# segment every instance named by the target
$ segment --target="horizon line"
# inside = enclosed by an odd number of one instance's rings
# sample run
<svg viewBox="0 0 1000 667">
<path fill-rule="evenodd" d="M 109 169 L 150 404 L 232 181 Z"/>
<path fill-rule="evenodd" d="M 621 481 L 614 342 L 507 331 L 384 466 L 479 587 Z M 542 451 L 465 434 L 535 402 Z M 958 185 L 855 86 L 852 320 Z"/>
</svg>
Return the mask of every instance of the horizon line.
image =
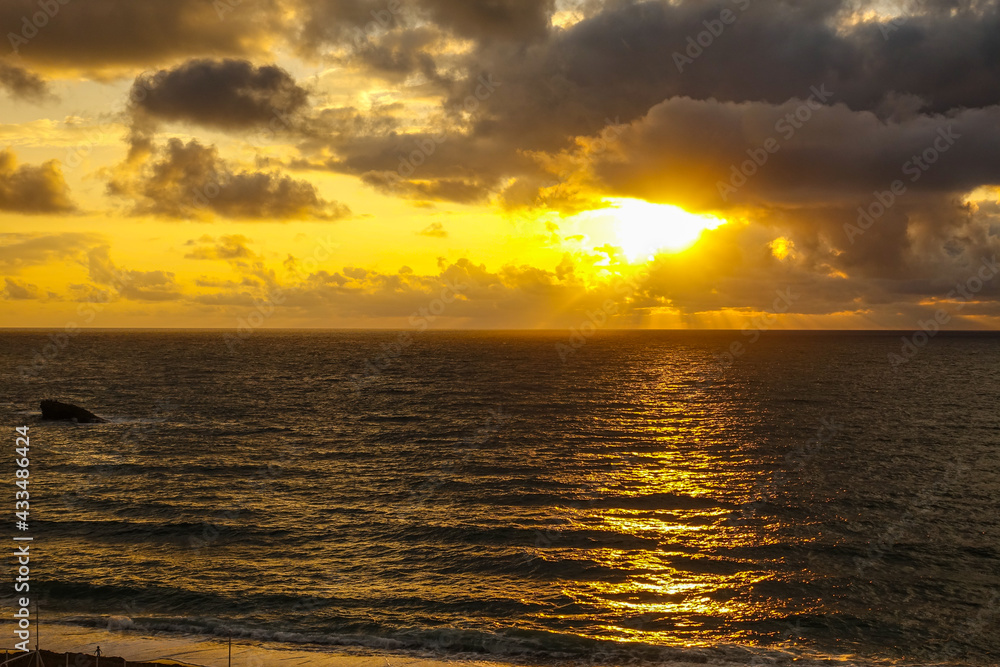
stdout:
<svg viewBox="0 0 1000 667">
<path fill-rule="evenodd" d="M 263 327 L 253 330 L 254 333 L 269 332 L 323 331 L 328 332 L 346 331 L 357 332 L 410 332 L 414 334 L 474 332 L 505 332 L 528 333 L 571 332 L 580 327 L 558 328 L 440 328 L 420 330 L 408 327 Z M 758 331 L 762 334 L 775 333 L 908 333 L 925 330 L 919 327 L 908 329 L 868 328 L 841 329 L 823 328 L 803 329 L 775 328 L 763 330 L 755 327 L 727 328 L 626 328 L 602 327 L 589 334 L 605 332 L 730 332 Z M 202 332 L 217 332 L 238 331 L 238 327 L 75 327 L 77 332 L 93 331 Z M 61 327 L 33 326 L 29 327 L 0 327 L 0 332 L 35 331 L 44 332 L 65 331 L 65 326 Z M 942 329 L 934 330 L 934 334 L 943 333 L 1000 333 L 1000 329 Z"/>
</svg>

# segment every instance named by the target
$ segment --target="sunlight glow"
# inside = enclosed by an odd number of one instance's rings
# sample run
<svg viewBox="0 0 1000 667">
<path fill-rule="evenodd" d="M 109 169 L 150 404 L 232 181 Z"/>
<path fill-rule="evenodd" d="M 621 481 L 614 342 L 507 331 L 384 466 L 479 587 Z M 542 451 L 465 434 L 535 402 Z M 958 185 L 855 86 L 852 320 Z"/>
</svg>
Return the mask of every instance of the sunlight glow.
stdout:
<svg viewBox="0 0 1000 667">
<path fill-rule="evenodd" d="M 615 220 L 615 228 L 618 244 L 630 261 L 650 259 L 658 252 L 678 252 L 688 249 L 697 242 L 703 231 L 717 228 L 727 221 L 712 216 L 692 214 L 676 206 L 650 203 L 640 199 L 615 198 L 604 200 L 612 205 L 611 213 Z"/>
<path fill-rule="evenodd" d="M 778 237 L 772 241 L 769 245 L 772 252 L 773 256 L 779 260 L 783 260 L 791 254 L 794 250 L 794 242 L 785 237 Z"/>
</svg>

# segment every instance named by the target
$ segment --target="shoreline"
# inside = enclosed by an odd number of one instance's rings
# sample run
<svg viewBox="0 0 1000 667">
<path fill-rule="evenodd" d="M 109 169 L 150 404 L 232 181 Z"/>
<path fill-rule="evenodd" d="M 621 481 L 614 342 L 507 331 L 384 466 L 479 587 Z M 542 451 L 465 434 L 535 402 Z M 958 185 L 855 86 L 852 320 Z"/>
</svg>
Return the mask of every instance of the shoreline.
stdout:
<svg viewBox="0 0 1000 667">
<path fill-rule="evenodd" d="M 70 651 L 57 652 L 41 649 L 41 664 L 45 667 L 63 667 L 69 665 L 73 667 L 99 667 L 100 662 L 104 662 L 106 667 L 163 667 L 167 666 L 182 667 L 205 667 L 196 664 L 167 659 L 152 661 L 133 661 L 120 656 L 102 654 L 98 660 L 97 655 Z M 12 649 L 5 649 L 5 656 L 3 664 L 13 667 L 33 667 L 39 664 L 34 651 L 26 653 Z"/>
<path fill-rule="evenodd" d="M 68 653 L 70 667 L 99 667 L 94 652 L 97 646 L 102 648 L 101 667 L 162 667 L 169 665 L 180 667 L 229 667 L 229 646 L 227 641 L 203 636 L 94 628 L 66 622 L 50 623 L 45 626 L 41 639 L 45 667 L 64 667 Z M 254 641 L 242 639 L 233 639 L 231 664 L 235 667 L 268 667 L 272 665 L 292 665 L 298 667 L 444 667 L 458 665 L 481 667 L 513 667 L 509 663 L 460 657 L 436 658 L 369 648 L 353 651 L 344 647 L 322 647 L 311 645 L 291 645 L 278 642 Z M 11 663 L 11 667 L 27 667 L 33 664 L 31 660 L 21 659 Z M 0 632 L 5 632 L 10 625 L 4 623 Z M 14 650 L 9 648 L 10 655 L 14 657 Z"/>
<path fill-rule="evenodd" d="M 250 640 L 245 638 L 233 639 L 231 664 L 228 641 L 217 637 L 164 632 L 149 632 L 136 629 L 86 627 L 67 621 L 47 624 L 41 636 L 45 667 L 65 667 L 67 653 L 71 667 L 165 667 L 270 667 L 275 664 L 302 667 L 567 667 L 578 665 L 616 664 L 568 658 L 563 660 L 543 661 L 506 660 L 501 658 L 470 653 L 439 656 L 407 651 L 368 647 L 329 646 L 313 644 L 289 644 L 278 641 Z M 656 662 L 657 667 L 742 667 L 753 662 L 753 655 L 724 659 L 692 656 L 687 659 L 679 657 Z M 789 658 L 772 664 L 795 664 L 803 667 L 830 663 Z M 30 660 L 17 660 L 10 667 L 27 667 L 33 664 Z M 102 654 L 99 666 L 94 655 L 96 647 L 101 646 Z M 5 632 L 11 625 L 2 624 L 0 632 Z"/>
</svg>

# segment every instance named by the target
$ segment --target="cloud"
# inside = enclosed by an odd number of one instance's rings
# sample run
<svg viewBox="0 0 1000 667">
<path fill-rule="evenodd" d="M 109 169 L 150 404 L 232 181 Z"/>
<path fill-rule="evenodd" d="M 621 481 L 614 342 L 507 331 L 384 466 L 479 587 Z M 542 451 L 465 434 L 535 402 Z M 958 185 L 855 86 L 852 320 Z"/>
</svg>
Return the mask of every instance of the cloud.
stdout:
<svg viewBox="0 0 1000 667">
<path fill-rule="evenodd" d="M 1000 106 L 957 111 L 946 115 L 918 115 L 899 122 L 884 122 L 873 112 L 853 111 L 842 105 L 826 106 L 793 100 L 779 106 L 762 103 L 729 103 L 673 98 L 653 107 L 647 115 L 621 130 L 611 150 L 597 153 L 576 152 L 577 161 L 542 154 L 550 165 L 572 164 L 576 168 L 592 170 L 596 186 L 611 194 L 679 204 L 696 210 L 719 210 L 762 205 L 834 205 L 872 198 L 874 190 L 886 190 L 894 180 L 904 181 L 909 199 L 918 194 L 960 195 L 983 185 L 1000 184 L 1000 165 L 993 157 L 1000 148 Z"/>
<path fill-rule="evenodd" d="M 196 56 L 245 56 L 265 52 L 282 28 L 283 13 L 277 0 L 244 0 L 232 10 L 220 16 L 215 3 L 202 0 L 95 0 L 59 2 L 53 15 L 32 21 L 40 11 L 38 0 L 6 0 L 0 4 L 0 21 L 12 49 L 26 62 L 59 76 L 74 72 L 92 72 L 104 75 L 115 75 L 138 67 L 161 66 L 165 62 Z"/>
<path fill-rule="evenodd" d="M 75 232 L 56 234 L 11 233 L 0 234 L 0 267 L 6 273 L 11 274 L 16 273 L 25 267 L 46 265 L 52 263 L 64 263 L 68 261 L 79 261 L 89 249 L 97 245 L 106 243 L 106 239 L 99 234 Z"/>
<path fill-rule="evenodd" d="M 137 76 L 130 93 L 130 111 L 138 125 L 155 125 L 158 121 L 184 122 L 224 130 L 233 130 L 269 126 L 273 129 L 291 126 L 292 117 L 306 107 L 309 93 L 295 82 L 288 72 L 274 65 L 254 66 L 250 61 L 230 59 L 220 60 L 199 59 L 186 62 L 175 68 Z"/>
<path fill-rule="evenodd" d="M 325 160 L 326 168 L 357 174 L 373 187 L 408 197 L 426 196 L 465 202 L 483 198 L 509 177 L 547 178 L 552 186 L 559 181 L 526 156 L 539 152 L 552 154 L 574 149 L 575 138 L 593 136 L 609 125 L 637 122 L 658 105 L 675 100 L 763 105 L 778 108 L 809 95 L 812 87 L 826 86 L 835 102 L 851 111 L 871 113 L 883 121 L 896 122 L 922 114 L 930 117 L 1000 104 L 1000 71 L 993 56 L 1000 45 L 1000 10 L 996 2 L 918 3 L 899 25 L 869 13 L 877 4 L 829 0 L 816 3 L 740 2 L 609 2 L 567 28 L 536 30 L 533 38 L 506 42 L 472 30 L 461 33 L 474 40 L 468 50 L 444 54 L 434 43 L 398 39 L 413 28 L 404 15 L 389 21 L 356 49 L 350 64 L 373 71 L 386 69 L 364 54 L 391 43 L 392 62 L 412 73 L 422 56 L 434 59 L 436 72 L 449 71 L 441 86 L 439 113 L 408 133 L 376 124 L 326 134 L 326 149 L 336 157 Z M 461 32 L 459 24 L 512 8 L 514 3 L 469 3 L 466 12 L 447 2 L 426 2 L 419 4 L 443 29 Z M 684 57 L 690 42 L 726 9 L 735 12 L 736 20 L 706 46 L 693 48 L 694 60 L 678 69 L 677 54 Z M 438 131 L 446 137 L 410 178 L 394 179 L 404 158 Z M 369 24 L 379 4 L 356 6 L 357 16 L 348 12 L 349 3 L 331 2 L 318 5 L 343 20 L 337 30 Z M 458 111 L 486 73 L 501 85 L 469 113 Z M 523 19 L 534 25 L 547 26 L 550 7 L 541 3 Z M 302 148 L 319 153 L 323 150 L 314 142 Z"/>
<path fill-rule="evenodd" d="M 274 305 L 276 325 L 331 323 L 344 326 L 394 326 L 417 332 L 427 327 L 511 327 L 560 328 L 578 327 L 595 313 L 604 313 L 612 327 L 647 325 L 657 313 L 668 313 L 674 323 L 691 326 L 733 325 L 770 310 L 778 293 L 792 295 L 786 326 L 803 326 L 833 312 L 852 317 L 852 324 L 904 327 L 933 313 L 936 300 L 973 275 L 987 258 L 965 253 L 946 259 L 941 247 L 926 253 L 913 246 L 903 272 L 874 278 L 853 270 L 849 276 L 841 270 L 848 263 L 835 253 L 816 247 L 816 239 L 794 229 L 790 232 L 758 225 L 729 224 L 707 233 L 697 254 L 661 255 L 644 276 L 642 268 L 622 264 L 609 248 L 610 264 L 605 253 L 567 253 L 554 269 L 509 263 L 494 269 L 465 258 L 450 263 L 440 260 L 438 272 L 419 274 L 405 266 L 393 274 L 356 266 L 307 271 L 291 256 L 279 271 L 268 270 L 257 258 L 245 256 L 246 239 L 239 237 L 201 237 L 188 246 L 205 249 L 204 258 L 226 259 L 236 271 L 236 279 L 200 278 L 181 285 L 172 271 L 122 269 L 112 261 L 107 244 L 92 248 L 83 256 L 92 282 L 76 289 L 80 299 L 102 301 L 176 302 L 196 306 L 203 316 L 245 315 L 244 310 L 266 302 Z M 1000 317 L 1000 286 L 989 283 L 980 291 L 978 300 L 953 311 L 954 325 L 980 327 L 979 316 Z M 774 253 L 777 237 L 793 252 Z M 975 221 L 971 220 L 963 233 L 974 233 Z M 715 319 L 721 311 L 736 319 Z"/>
<path fill-rule="evenodd" d="M 5 287 L 2 293 L 4 298 L 10 300 L 32 300 L 42 298 L 41 290 L 35 285 L 29 283 L 18 281 L 9 277 L 5 277 Z"/>
<path fill-rule="evenodd" d="M 546 35 L 555 0 L 388 0 L 303 0 L 298 3 L 302 26 L 294 41 L 308 50 L 317 51 L 326 45 L 349 44 L 359 45 L 369 38 L 396 29 L 431 23 L 459 38 L 492 41 L 533 41 Z"/>
<path fill-rule="evenodd" d="M 132 210 L 133 215 L 150 215 L 189 220 L 211 220 L 218 217 L 250 221 L 333 220 L 344 217 L 350 213 L 347 207 L 337 202 L 324 200 L 311 183 L 274 172 L 237 170 L 219 156 L 215 146 L 205 146 L 194 140 L 185 143 L 175 137 L 160 149 L 156 149 L 148 160 L 138 165 L 126 164 L 108 185 L 109 194 L 130 198 L 134 203 Z"/>
<path fill-rule="evenodd" d="M 477 326 L 500 326 L 514 322 L 530 326 L 551 322 L 558 308 L 579 299 L 583 290 L 577 285 L 562 282 L 554 273 L 531 267 L 507 266 L 494 272 L 465 258 L 450 264 L 443 264 L 438 274 L 420 275 L 404 268 L 395 273 L 384 273 L 356 267 L 345 267 L 338 271 L 322 270 L 307 274 L 299 272 L 287 277 L 281 285 L 280 316 L 293 320 L 298 317 L 328 318 L 338 322 L 384 326 L 391 325 L 413 328 L 422 307 L 426 314 L 428 305 L 440 299 L 443 311 L 434 306 L 436 327 L 445 323 L 458 326 L 473 323 Z M 243 288 L 234 288 L 196 297 L 197 302 L 209 305 L 252 305 L 254 294 Z M 596 304 L 584 295 L 579 307 Z"/>
<path fill-rule="evenodd" d="M 591 321 L 587 314 L 604 312 L 613 327 L 643 326 L 656 312 L 669 311 L 677 324 L 699 326 L 722 324 L 710 318 L 714 311 L 728 310 L 747 318 L 770 310 L 779 291 L 793 295 L 790 314 L 803 324 L 810 317 L 833 312 L 854 312 L 859 323 L 870 310 L 883 325 L 907 326 L 907 317 L 921 317 L 930 312 L 919 304 L 926 294 L 943 294 L 942 286 L 901 281 L 879 285 L 864 279 L 824 274 L 807 263 L 776 259 L 768 245 L 772 238 L 758 226 L 736 226 L 717 230 L 707 243 L 706 254 L 661 256 L 646 277 L 639 268 L 612 262 L 594 277 L 593 269 L 600 256 L 583 254 L 567 255 L 555 269 L 508 264 L 492 270 L 465 257 L 452 263 L 442 262 L 436 274 L 418 274 L 404 269 L 392 274 L 352 267 L 289 276 L 280 284 L 281 301 L 274 321 L 332 321 L 353 326 L 401 326 L 415 332 L 427 327 L 496 327 L 567 328 Z M 242 286 L 195 297 L 201 304 L 252 306 L 255 293 Z M 961 278 L 967 267 L 956 266 L 941 276 Z M 429 312 L 437 313 L 432 323 L 425 315 Z M 1000 307 L 988 311 L 1000 315 Z"/>
<path fill-rule="evenodd" d="M 303 144 L 303 164 L 355 174 L 371 187 L 405 198 L 479 202 L 500 191 L 507 207 L 540 207 L 571 213 L 598 206 L 604 196 L 630 196 L 725 214 L 770 234 L 754 242 L 768 257 L 773 239 L 786 233 L 803 268 L 818 272 L 816 279 L 843 292 L 838 274 L 847 275 L 856 299 L 889 298 L 925 271 L 954 277 L 995 247 L 986 215 L 969 213 L 965 198 L 973 189 L 998 184 L 1000 169 L 992 158 L 999 150 L 1000 87 L 976 84 L 999 77 L 990 65 L 999 3 L 923 3 L 886 39 L 880 30 L 888 23 L 843 2 L 798 3 L 747 3 L 737 22 L 679 72 L 673 56 L 729 3 L 612 2 L 572 26 L 548 31 L 544 38 L 516 45 L 483 39 L 449 63 L 467 75 L 455 78 L 440 101 L 440 112 L 411 131 L 372 119 Z M 858 218 L 857 209 L 899 179 L 907 192 L 863 237 L 849 238 L 844 229 Z M 720 186 L 772 137 L 780 146 L 734 191 L 720 192 Z M 468 113 L 450 113 L 480 85 L 482 71 L 500 85 Z M 800 122 L 804 101 L 815 90 L 826 91 L 804 111 L 808 122 Z M 948 79 L 941 63 L 966 63 Z M 897 66 L 913 59 L 926 63 L 921 69 Z M 763 273 L 787 269 L 788 262 L 760 269 Z M 936 162 L 925 169 L 920 163 L 926 153 Z M 401 34 L 407 27 L 385 27 Z"/>
<path fill-rule="evenodd" d="M 189 240 L 186 245 L 194 248 L 183 256 L 187 259 L 237 261 L 256 260 L 260 258 L 248 246 L 250 239 L 242 235 L 236 234 L 232 235 L 223 235 L 217 238 L 206 235 L 196 240 Z"/>
<path fill-rule="evenodd" d="M 478 118 L 477 133 L 500 133 L 510 139 L 521 136 L 521 148 L 551 150 L 573 136 L 592 134 L 611 117 L 627 123 L 645 114 L 653 105 L 674 97 L 731 102 L 765 102 L 776 105 L 807 95 L 810 87 L 825 84 L 836 93 L 836 100 L 855 110 L 878 110 L 889 95 L 919 99 L 925 111 L 941 113 L 956 108 L 989 106 L 1000 103 L 1000 69 L 995 66 L 1000 12 L 997 2 L 956 2 L 940 8 L 924 3 L 922 12 L 907 17 L 903 26 L 887 40 L 880 31 L 883 24 L 846 15 L 853 2 L 792 3 L 783 1 L 739 2 L 618 2 L 567 29 L 553 32 L 546 41 L 526 47 L 487 43 L 467 54 L 466 71 L 492 73 L 504 86 Z M 690 51 L 697 56 L 679 72 L 675 56 L 685 56 L 691 41 L 707 30 L 705 22 L 718 23 L 722 10 L 731 10 L 736 21 Z"/>
<path fill-rule="evenodd" d="M 515 193 L 525 205 L 544 205 L 567 211 L 596 207 L 604 196 L 622 196 L 680 205 L 692 211 L 711 211 L 734 222 L 703 238 L 696 255 L 723 260 L 694 270 L 665 274 L 663 294 L 686 307 L 708 310 L 753 302 L 751 291 L 790 280 L 790 268 L 795 267 L 794 285 L 809 285 L 823 302 L 816 309 L 871 303 L 877 312 L 881 304 L 944 293 L 983 260 L 1000 250 L 992 199 L 986 199 L 1000 179 L 1000 169 L 993 157 L 1000 149 L 1000 107 L 959 110 L 941 115 L 919 114 L 895 120 L 881 120 L 875 112 L 852 110 L 843 105 L 809 107 L 797 99 L 781 105 L 673 98 L 653 107 L 646 116 L 622 128 L 608 150 L 593 151 L 593 142 L 581 142 L 574 151 L 533 154 L 549 178 L 522 178 Z M 727 276 L 734 266 L 744 282 L 728 286 L 698 279 L 704 271 L 713 276 Z M 796 250 L 781 263 L 772 256 L 771 243 L 781 236 Z M 747 252 L 751 247 L 761 254 L 757 281 L 747 278 Z M 789 117 L 801 119 L 798 126 L 787 123 Z"/>
<path fill-rule="evenodd" d="M 421 25 L 409 29 L 391 32 L 374 39 L 364 38 L 356 44 L 348 56 L 341 58 L 339 62 L 353 69 L 363 69 L 368 73 L 401 84 L 415 74 L 423 78 L 422 88 L 443 90 L 447 87 L 448 78 L 438 70 L 438 59 L 448 46 L 447 38 L 438 27 L 431 25 Z"/>
<path fill-rule="evenodd" d="M 421 4 L 435 21 L 458 36 L 480 40 L 514 39 L 518 41 L 528 41 L 544 37 L 548 30 L 550 17 L 554 10 L 556 0 L 422 0 Z"/>
<path fill-rule="evenodd" d="M 45 81 L 36 74 L 16 65 L 0 60 L 0 89 L 5 89 L 12 97 L 36 103 L 46 100 L 51 94 Z"/>
<path fill-rule="evenodd" d="M 444 228 L 442 222 L 433 222 L 417 234 L 434 238 L 445 238 L 448 236 L 448 232 Z"/>
<path fill-rule="evenodd" d="M 324 0 L 317 2 L 308 2 L 304 0 L 297 5 L 301 16 L 301 26 L 296 42 L 302 48 L 309 51 L 316 51 L 326 44 L 352 40 L 358 42 L 364 39 L 366 31 L 375 32 L 396 24 L 402 17 L 402 5 L 397 2 L 392 6 L 397 11 L 392 11 L 380 0 Z"/>
<path fill-rule="evenodd" d="M 732 222 L 704 235 L 696 252 L 661 259 L 649 280 L 623 301 L 610 287 L 620 254 L 611 244 L 567 255 L 558 267 L 484 266 L 467 259 L 441 266 L 440 276 L 371 271 L 360 265 L 301 276 L 297 259 L 270 270 L 249 239 L 237 234 L 199 237 L 183 248 L 187 259 L 227 262 L 235 280 L 200 278 L 199 305 L 246 304 L 257 289 L 288 288 L 286 312 L 401 322 L 455 279 L 469 286 L 448 310 L 452 323 L 562 325 L 608 298 L 617 298 L 630 322 L 666 310 L 694 324 L 708 312 L 767 309 L 774 290 L 786 284 L 802 294 L 794 309 L 803 316 L 842 311 L 891 318 L 916 314 L 999 249 L 1000 136 L 1000 1 L 920 0 L 890 24 L 883 2 L 860 0 L 586 1 L 568 18 L 566 2 L 515 0 L 241 0 L 220 16 L 207 0 L 73 0 L 20 48 L 18 64 L 0 64 L 0 87 L 22 99 L 40 99 L 48 79 L 88 72 L 133 79 L 126 110 L 132 153 L 114 172 L 108 189 L 134 214 L 186 220 L 334 220 L 349 213 L 344 205 L 323 199 L 313 184 L 262 164 L 348 173 L 373 189 L 407 199 L 539 209 L 567 214 L 600 206 L 606 196 L 634 197 L 719 213 Z M 0 154 L 0 209 L 21 213 L 69 211 L 73 206 L 56 162 L 18 168 L 8 150 Z M 0 248 L 0 264 L 12 272 L 37 261 L 77 261 L 87 251 L 96 277 L 113 264 L 89 239 L 19 238 Z M 268 130 L 287 144 L 250 166 L 225 159 L 205 140 L 156 138 L 167 124 L 236 135 Z M 167 270 L 127 273 L 144 300 L 193 299 Z M 898 179 L 906 189 L 857 236 L 845 231 Z M 327 67 L 315 89 L 295 80 L 304 61 L 284 60 L 291 52 Z M 38 1 L 13 0 L 0 6 L 0 21 L 16 27 Z M 581 249 L 585 239 L 540 231 L 541 242 Z M 432 218 L 413 228 L 418 235 L 445 239 L 448 232 Z M 804 100 L 817 87 L 831 92 L 801 118 Z M 711 33 L 724 8 L 734 11 L 735 21 Z M 990 285 L 980 295 L 991 300 L 998 290 Z"/>
<path fill-rule="evenodd" d="M 120 298 L 144 301 L 162 301 L 179 299 L 181 295 L 173 272 L 161 270 L 143 271 L 120 268 L 112 259 L 108 240 L 100 234 L 88 233 L 33 234 L 32 233 L 0 234 L 0 268 L 6 274 L 14 274 L 28 267 L 36 266 L 76 264 L 86 269 L 90 283 L 68 286 L 68 298 L 104 302 Z M 48 291 L 43 295 L 41 289 L 29 283 L 6 276 L 3 293 L 7 299 L 60 298 L 57 294 Z"/>
<path fill-rule="evenodd" d="M 444 200 L 459 203 L 470 204 L 485 201 L 490 194 L 492 185 L 471 179 L 441 177 L 422 180 L 401 178 L 397 172 L 381 172 L 371 171 L 361 175 L 362 182 L 382 192 L 413 199 L 424 200 Z"/>
<path fill-rule="evenodd" d="M 17 166 L 15 154 L 9 150 L 0 150 L 0 210 L 28 214 L 60 213 L 74 211 L 76 207 L 69 197 L 69 189 L 60 170 L 58 161 L 52 160 L 43 163 L 39 166 L 25 165 Z"/>
<path fill-rule="evenodd" d="M 119 268 L 111 258 L 109 246 L 104 245 L 91 249 L 87 254 L 87 264 L 90 278 L 97 286 L 97 291 L 103 291 L 108 300 L 126 299 L 139 301 L 156 302 L 177 300 L 182 297 L 173 272 L 160 270 L 144 271 Z"/>
</svg>

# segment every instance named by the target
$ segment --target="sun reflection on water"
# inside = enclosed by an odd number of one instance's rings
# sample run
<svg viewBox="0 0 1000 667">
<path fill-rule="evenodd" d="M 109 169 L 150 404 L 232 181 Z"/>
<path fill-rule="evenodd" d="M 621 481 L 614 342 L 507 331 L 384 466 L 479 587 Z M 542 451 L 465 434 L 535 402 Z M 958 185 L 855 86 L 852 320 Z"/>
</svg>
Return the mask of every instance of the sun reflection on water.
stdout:
<svg viewBox="0 0 1000 667">
<path fill-rule="evenodd" d="M 595 572 L 594 576 L 563 582 L 562 594 L 574 602 L 570 611 L 549 617 L 579 625 L 589 615 L 588 635 L 597 631 L 618 641 L 692 645 L 717 643 L 720 635 L 754 644 L 741 628 L 741 623 L 783 618 L 784 610 L 771 596 L 760 594 L 769 586 L 781 585 L 780 577 L 762 561 L 759 551 L 779 541 L 776 523 L 743 512 L 744 505 L 753 501 L 766 471 L 734 438 L 730 447 L 720 434 L 742 432 L 748 425 L 731 414 L 726 405 L 684 400 L 692 385 L 666 372 L 662 383 L 632 384 L 621 402 L 644 407 L 596 424 L 595 429 L 605 428 L 634 434 L 634 446 L 610 451 L 589 450 L 580 454 L 587 467 L 605 471 L 591 478 L 592 499 L 565 510 L 566 530 L 598 530 L 608 536 L 602 543 L 619 541 L 625 545 L 617 549 L 560 549 L 549 554 L 554 560 L 584 559 Z"/>
</svg>

